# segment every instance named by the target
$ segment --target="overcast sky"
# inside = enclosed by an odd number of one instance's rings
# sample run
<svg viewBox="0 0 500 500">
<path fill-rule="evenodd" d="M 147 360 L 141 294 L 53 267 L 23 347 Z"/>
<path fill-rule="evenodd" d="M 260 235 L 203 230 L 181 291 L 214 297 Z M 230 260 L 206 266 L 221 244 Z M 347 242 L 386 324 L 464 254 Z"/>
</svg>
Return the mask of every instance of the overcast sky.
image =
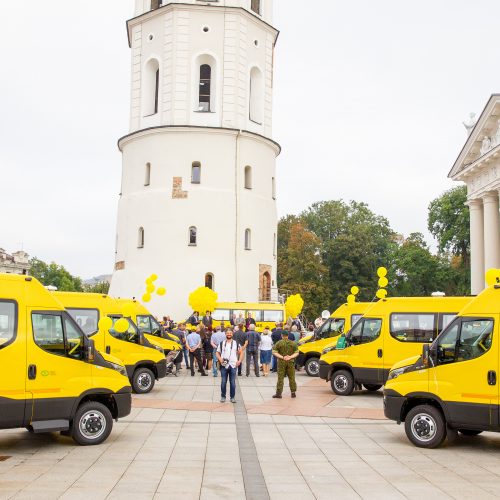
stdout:
<svg viewBox="0 0 500 500">
<path fill-rule="evenodd" d="M 276 52 L 274 99 L 274 137 L 284 148 L 278 160 L 278 207 L 280 216 L 301 211 L 315 201 L 334 199 L 365 201 L 373 211 L 388 218 L 393 229 L 405 235 L 415 231 L 425 232 L 428 202 L 453 185 L 446 177 L 467 136 L 462 123 L 471 111 L 479 113 L 492 93 L 500 91 L 499 38 L 500 1 L 496 0 L 319 0 L 313 1 L 275 0 L 275 26 L 281 31 Z M 0 246 L 11 252 L 22 248 L 31 255 L 64 265 L 69 271 L 85 278 L 112 272 L 121 160 L 115 141 L 128 131 L 130 57 L 124 22 L 133 15 L 133 0 L 87 0 L 82 2 L 26 0 L 22 2 L 0 1 L 0 53 L 1 59 L 0 100 Z"/>
</svg>

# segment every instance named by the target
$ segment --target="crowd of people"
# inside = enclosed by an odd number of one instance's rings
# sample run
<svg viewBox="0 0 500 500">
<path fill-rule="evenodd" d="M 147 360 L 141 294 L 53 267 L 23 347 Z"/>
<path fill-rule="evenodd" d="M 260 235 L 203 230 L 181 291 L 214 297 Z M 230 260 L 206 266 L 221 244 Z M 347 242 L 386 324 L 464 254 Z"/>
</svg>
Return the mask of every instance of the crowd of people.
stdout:
<svg viewBox="0 0 500 500">
<path fill-rule="evenodd" d="M 175 326 L 168 316 L 163 318 L 162 327 L 178 338 L 182 346 L 183 356 L 178 356 L 176 363 L 176 370 L 182 369 L 182 360 L 193 377 L 198 373 L 206 377 L 211 372 L 214 378 L 221 374 L 221 403 L 226 401 L 227 384 L 228 378 L 230 385 L 230 402 L 235 402 L 236 376 L 242 376 L 243 361 L 245 360 L 245 374 L 247 378 L 253 373 L 257 377 L 268 377 L 271 371 L 279 374 L 275 398 L 282 398 L 284 378 L 288 376 L 292 398 L 296 396 L 295 369 L 295 359 L 298 354 L 298 343 L 303 329 L 299 320 L 290 318 L 287 324 L 279 323 L 271 330 L 267 327 L 261 332 L 257 332 L 255 319 L 249 313 L 246 318 L 242 314 L 233 316 L 227 325 L 222 321 L 215 326 L 210 312 L 206 311 L 205 315 L 201 317 L 195 311 L 187 321 Z"/>
</svg>

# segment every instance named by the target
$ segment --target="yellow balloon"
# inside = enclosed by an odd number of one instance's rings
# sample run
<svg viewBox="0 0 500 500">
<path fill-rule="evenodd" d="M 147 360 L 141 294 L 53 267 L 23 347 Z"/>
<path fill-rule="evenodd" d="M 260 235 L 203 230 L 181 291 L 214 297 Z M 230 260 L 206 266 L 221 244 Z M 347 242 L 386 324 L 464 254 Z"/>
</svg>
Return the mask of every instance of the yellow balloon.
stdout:
<svg viewBox="0 0 500 500">
<path fill-rule="evenodd" d="M 149 294 L 153 293 L 155 290 L 155 286 L 152 284 L 148 284 L 150 285 L 147 285 L 146 289 Z"/>
<path fill-rule="evenodd" d="M 487 285 L 490 286 L 498 283 L 500 278 L 500 270 L 492 268 L 485 272 L 485 280 Z"/>
<path fill-rule="evenodd" d="M 99 320 L 98 325 L 99 330 L 109 331 L 109 329 L 111 329 L 113 324 L 111 318 L 106 316 L 107 317 L 103 317 Z"/>
<path fill-rule="evenodd" d="M 149 293 L 145 293 L 142 297 L 142 301 L 145 302 L 149 302 L 151 299 L 151 295 Z"/>
<path fill-rule="evenodd" d="M 294 295 L 290 295 L 287 299 L 285 303 L 285 309 L 288 316 L 294 318 L 300 314 L 302 310 L 304 305 L 304 301 L 300 294 L 296 294 Z"/>
<path fill-rule="evenodd" d="M 351 290 L 351 294 L 355 296 L 360 292 L 359 287 L 355 286 L 352 286 L 350 292 Z"/>
<path fill-rule="evenodd" d="M 146 285 L 151 285 L 153 282 L 151 278 L 150 277 L 146 279 L 145 282 Z"/>
<path fill-rule="evenodd" d="M 379 267 L 377 270 L 377 274 L 379 278 L 385 277 L 387 274 L 387 269 L 384 267 Z"/>
<path fill-rule="evenodd" d="M 387 290 L 383 289 L 379 289 L 378 291 L 377 289 L 376 296 L 377 298 L 382 299 L 386 298 L 387 294 Z"/>
<path fill-rule="evenodd" d="M 157 294 L 160 296 L 164 296 L 166 293 L 166 289 L 163 287 L 159 287 L 157 290 Z"/>
<path fill-rule="evenodd" d="M 156 281 L 158 278 L 159 277 L 155 274 L 152 274 L 149 278 L 152 282 Z"/>
<path fill-rule="evenodd" d="M 347 302 L 348 304 L 352 304 L 354 303 L 356 299 L 355 295 L 351 294 L 347 296 Z"/>
<path fill-rule="evenodd" d="M 378 285 L 380 288 L 384 288 L 387 287 L 388 283 L 388 279 L 384 276 L 385 277 L 380 277 L 378 281 Z"/>
<path fill-rule="evenodd" d="M 124 304 L 121 310 L 122 313 L 124 317 L 131 317 L 133 314 L 135 310 L 135 306 L 133 303 L 129 302 L 129 303 Z"/>
<path fill-rule="evenodd" d="M 123 333 L 127 331 L 129 327 L 129 323 L 127 319 L 123 318 L 121 318 L 117 320 L 114 326 L 115 331 L 119 333 Z"/>
</svg>

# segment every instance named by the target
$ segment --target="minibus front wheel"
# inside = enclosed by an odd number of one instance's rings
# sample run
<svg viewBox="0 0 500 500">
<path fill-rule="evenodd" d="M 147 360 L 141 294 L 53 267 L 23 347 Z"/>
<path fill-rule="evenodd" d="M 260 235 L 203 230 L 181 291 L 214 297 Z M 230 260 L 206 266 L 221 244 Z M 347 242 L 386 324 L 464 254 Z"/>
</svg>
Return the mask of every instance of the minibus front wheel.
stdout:
<svg viewBox="0 0 500 500">
<path fill-rule="evenodd" d="M 315 377 L 319 377 L 320 366 L 319 363 L 319 358 L 315 357 L 311 357 L 306 361 L 305 366 L 305 370 L 308 376 Z"/>
<path fill-rule="evenodd" d="M 72 423 L 71 435 L 76 442 L 81 445 L 96 445 L 105 441 L 110 434 L 113 426 L 113 419 L 110 410 L 104 404 L 94 401 L 87 401 L 78 408 Z"/>
<path fill-rule="evenodd" d="M 425 448 L 435 448 L 442 444 L 447 435 L 446 423 L 442 413 L 438 408 L 427 404 L 417 406 L 411 409 L 406 416 L 405 421 L 405 431 L 409 440 L 418 447 Z"/>
<path fill-rule="evenodd" d="M 349 396 L 353 392 L 355 385 L 353 376 L 351 372 L 346 370 L 338 370 L 333 373 L 331 379 L 331 386 L 334 393 L 338 395 L 345 396 Z"/>
<path fill-rule="evenodd" d="M 140 394 L 144 394 L 148 393 L 153 389 L 155 382 L 155 376 L 149 368 L 143 367 L 135 370 L 132 379 L 132 386 L 135 393 Z"/>
</svg>

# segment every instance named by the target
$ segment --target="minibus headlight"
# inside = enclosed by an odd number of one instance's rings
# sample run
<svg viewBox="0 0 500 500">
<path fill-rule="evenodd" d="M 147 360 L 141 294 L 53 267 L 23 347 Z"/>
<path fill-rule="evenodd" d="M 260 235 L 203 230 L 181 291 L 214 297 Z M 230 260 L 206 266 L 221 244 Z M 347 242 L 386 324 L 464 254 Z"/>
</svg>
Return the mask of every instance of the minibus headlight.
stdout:
<svg viewBox="0 0 500 500">
<path fill-rule="evenodd" d="M 163 355 L 164 353 L 164 351 L 160 346 L 154 345 L 155 349 L 156 349 L 162 353 Z"/>
<path fill-rule="evenodd" d="M 124 366 L 110 362 L 111 366 L 122 375 L 126 377 L 127 377 L 127 374 Z"/>
<path fill-rule="evenodd" d="M 410 366 L 406 366 L 393 370 L 391 370 L 388 377 L 388 380 L 391 380 L 396 378 L 402 374 L 404 374 L 407 370 L 409 367 Z"/>
<path fill-rule="evenodd" d="M 324 348 L 326 349 L 323 349 L 322 353 L 323 355 L 327 353 L 333 351 L 331 350 L 335 350 L 336 346 L 334 345 L 335 346 L 331 346 Z"/>
</svg>

